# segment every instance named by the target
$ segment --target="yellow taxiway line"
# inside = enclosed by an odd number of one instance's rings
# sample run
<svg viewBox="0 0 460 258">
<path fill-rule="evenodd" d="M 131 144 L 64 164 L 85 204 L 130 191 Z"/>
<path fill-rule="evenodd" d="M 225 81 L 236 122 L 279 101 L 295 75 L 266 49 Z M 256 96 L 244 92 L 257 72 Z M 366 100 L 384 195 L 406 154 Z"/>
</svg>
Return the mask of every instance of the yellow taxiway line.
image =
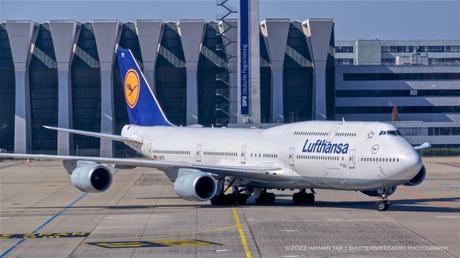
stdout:
<svg viewBox="0 0 460 258">
<path fill-rule="evenodd" d="M 236 207 L 232 207 L 232 210 L 236 224 L 237 229 L 238 229 L 242 244 L 245 252 L 246 258 L 252 258 L 252 256 L 248 246 L 247 243 L 246 237 L 242 228 L 239 217 L 237 212 Z"/>
</svg>

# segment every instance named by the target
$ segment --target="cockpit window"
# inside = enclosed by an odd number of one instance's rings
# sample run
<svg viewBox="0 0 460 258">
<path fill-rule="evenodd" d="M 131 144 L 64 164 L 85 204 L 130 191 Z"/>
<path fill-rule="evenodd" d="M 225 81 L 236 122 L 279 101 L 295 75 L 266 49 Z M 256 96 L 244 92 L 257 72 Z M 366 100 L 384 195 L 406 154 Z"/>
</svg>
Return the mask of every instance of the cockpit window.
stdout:
<svg viewBox="0 0 460 258">
<path fill-rule="evenodd" d="M 399 131 L 397 130 L 389 130 L 387 131 L 384 130 L 380 131 L 379 135 L 392 135 L 394 136 L 401 135 Z"/>
</svg>

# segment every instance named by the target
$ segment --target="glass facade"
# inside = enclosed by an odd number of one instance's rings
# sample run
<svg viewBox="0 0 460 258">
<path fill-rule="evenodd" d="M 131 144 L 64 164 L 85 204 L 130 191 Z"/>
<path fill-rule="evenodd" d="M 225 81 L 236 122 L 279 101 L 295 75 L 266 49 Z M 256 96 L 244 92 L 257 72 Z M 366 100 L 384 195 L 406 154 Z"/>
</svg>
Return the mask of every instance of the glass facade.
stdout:
<svg viewBox="0 0 460 258">
<path fill-rule="evenodd" d="M 283 81 L 284 85 L 283 92 L 283 106 L 285 122 L 307 121 L 312 119 L 313 95 L 313 72 L 312 61 L 305 36 L 303 33 L 295 23 L 291 23 L 289 30 L 287 43 L 288 47 L 284 59 Z"/>
<path fill-rule="evenodd" d="M 398 106 L 398 113 L 460 113 L 460 106 L 402 106 L 404 107 Z M 341 114 L 352 113 L 359 113 L 363 114 L 376 113 L 384 113 L 391 114 L 393 107 L 391 106 L 383 106 L 385 107 L 377 106 L 364 106 L 362 107 L 337 107 L 336 112 Z"/>
<path fill-rule="evenodd" d="M 329 45 L 330 50 L 327 57 L 326 66 L 326 112 L 327 120 L 335 120 L 335 59 L 334 55 L 335 41 L 335 36 L 334 27 L 332 27 L 332 31 L 330 40 Z"/>
<path fill-rule="evenodd" d="M 57 147 L 57 132 L 43 127 L 44 125 L 57 126 L 58 122 L 58 84 L 57 67 L 51 34 L 49 30 L 48 24 L 41 24 L 39 28 L 29 68 L 30 102 L 32 146 L 32 152 L 43 153 L 56 153 Z"/>
<path fill-rule="evenodd" d="M 156 95 L 160 104 L 171 123 L 178 125 L 186 125 L 186 74 L 185 61 L 180 38 L 177 28 L 177 23 L 170 23 L 164 24 L 163 36 L 161 40 L 160 49 L 156 64 Z"/>
<path fill-rule="evenodd" d="M 428 63 L 431 65 L 460 65 L 460 58 L 428 58 Z"/>
<path fill-rule="evenodd" d="M 113 65 L 113 77 L 114 109 L 114 134 L 120 135 L 124 125 L 129 124 L 129 122 L 124 95 L 124 90 L 122 86 L 122 81 L 120 76 L 118 63 L 116 58 Z M 126 49 L 130 49 L 142 70 L 141 54 L 136 28 L 134 23 L 124 23 L 122 27 L 119 43 L 119 46 Z M 114 142 L 114 156 L 119 157 L 125 157 L 136 156 L 136 152 L 121 142 Z"/>
<path fill-rule="evenodd" d="M 382 46 L 381 48 L 381 52 L 383 53 L 387 53 L 391 52 L 396 53 L 402 53 L 423 52 L 460 52 L 460 46 L 454 45 L 452 46 Z"/>
<path fill-rule="evenodd" d="M 417 89 L 419 90 L 336 90 L 336 97 L 418 97 L 422 96 L 426 97 L 435 96 L 444 96 L 449 97 L 460 96 L 460 90 L 452 89 L 428 90 L 423 90 Z"/>
<path fill-rule="evenodd" d="M 200 55 L 198 65 L 198 112 L 199 124 L 206 126 L 226 126 L 229 120 L 229 75 L 227 68 L 225 51 L 223 49 L 223 43 L 218 31 L 218 24 L 215 22 L 211 22 L 205 25 L 205 33 L 203 43 L 203 49 Z"/>
<path fill-rule="evenodd" d="M 89 131 L 100 132 L 101 122 L 100 116 L 101 114 L 101 97 L 100 74 L 100 70 L 96 45 L 93 30 L 91 23 L 84 23 L 81 27 L 76 49 L 71 68 L 72 86 L 72 124 L 75 129 Z M 73 139 L 73 145 L 71 152 L 77 155 L 99 155 L 100 142 L 97 138 L 78 135 L 72 135 Z"/>
<path fill-rule="evenodd" d="M 272 110 L 271 109 L 271 98 L 272 92 L 271 69 L 268 52 L 266 45 L 265 39 L 261 33 L 259 34 L 260 56 L 260 96 L 261 118 L 261 123 L 268 123 L 272 122 L 271 117 Z"/>
<path fill-rule="evenodd" d="M 35 152 L 55 153 L 57 148 L 57 133 L 41 127 L 45 125 L 58 126 L 58 76 L 56 60 L 48 24 L 37 25 L 37 37 L 33 50 L 28 77 L 30 84 L 31 128 L 31 150 Z M 71 122 L 70 127 L 80 130 L 99 132 L 101 128 L 101 79 L 99 60 L 92 23 L 77 24 L 77 39 L 70 67 Z M 207 22 L 198 63 L 198 122 L 205 126 L 227 126 L 229 119 L 230 90 L 227 58 L 219 32 L 217 22 Z M 313 64 L 308 45 L 308 41 L 303 32 L 301 22 L 293 22 L 290 26 L 283 67 L 283 96 L 284 122 L 304 121 L 313 119 Z M 171 122 L 177 125 L 186 125 L 186 65 L 177 23 L 171 22 L 163 25 L 156 63 L 154 86 L 158 101 Z M 0 131 L 2 136 L 0 140 L 0 148 L 14 149 L 14 125 L 15 97 L 14 72 L 7 32 L 2 24 L 0 32 Z M 277 121 L 272 121 L 272 102 L 273 96 L 272 69 L 265 39 L 259 32 L 260 42 L 260 103 L 253 103 L 260 106 L 262 123 L 282 122 L 281 118 Z M 123 126 L 129 123 L 124 98 L 118 64 L 113 62 L 113 128 L 114 134 L 119 134 Z M 142 69 L 142 59 L 135 22 L 121 23 L 119 47 L 130 48 Z M 96 138 L 71 134 L 71 146 L 70 153 L 76 155 L 99 155 L 100 140 Z M 329 111 L 334 95 L 334 57 L 332 48 L 327 63 L 327 104 Z M 124 157 L 136 155 L 122 143 L 113 142 L 114 156 Z M 338 52 L 348 53 L 354 49 L 343 47 Z"/>
<path fill-rule="evenodd" d="M 14 127 L 15 105 L 15 87 L 14 66 L 11 54 L 9 41 L 6 29 L 5 29 L 3 24 L 0 24 L 0 148 L 10 151 L 14 151 Z"/>
<path fill-rule="evenodd" d="M 460 73 L 343 73 L 343 81 L 365 81 L 388 80 L 405 80 L 409 81 L 412 80 L 416 81 L 431 80 L 460 80 Z"/>
</svg>

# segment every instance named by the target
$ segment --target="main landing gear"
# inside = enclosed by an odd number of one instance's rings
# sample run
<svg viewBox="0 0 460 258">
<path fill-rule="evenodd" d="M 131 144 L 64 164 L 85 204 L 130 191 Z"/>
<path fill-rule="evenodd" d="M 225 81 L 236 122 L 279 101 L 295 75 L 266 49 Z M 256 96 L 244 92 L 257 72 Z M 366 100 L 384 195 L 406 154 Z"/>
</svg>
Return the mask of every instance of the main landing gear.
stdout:
<svg viewBox="0 0 460 258">
<path fill-rule="evenodd" d="M 306 189 L 299 189 L 301 190 L 297 193 L 294 193 L 293 196 L 293 203 L 296 204 L 300 204 L 313 205 L 315 201 L 315 193 L 313 189 L 311 189 L 311 193 L 306 193 Z"/>
<path fill-rule="evenodd" d="M 275 194 L 273 193 L 269 193 L 265 190 L 267 189 L 262 189 L 258 197 L 255 198 L 256 204 L 274 204 L 275 202 Z"/>
<path fill-rule="evenodd" d="M 245 187 L 239 188 L 235 186 L 232 186 L 235 180 L 232 180 L 226 188 L 224 188 L 224 180 L 222 179 L 223 180 L 218 180 L 218 189 L 217 193 L 210 201 L 212 205 L 242 205 L 246 204 L 248 198 L 250 197 L 251 193 Z M 233 187 L 232 188 L 232 192 L 227 194 L 224 193 L 231 187 Z"/>
</svg>

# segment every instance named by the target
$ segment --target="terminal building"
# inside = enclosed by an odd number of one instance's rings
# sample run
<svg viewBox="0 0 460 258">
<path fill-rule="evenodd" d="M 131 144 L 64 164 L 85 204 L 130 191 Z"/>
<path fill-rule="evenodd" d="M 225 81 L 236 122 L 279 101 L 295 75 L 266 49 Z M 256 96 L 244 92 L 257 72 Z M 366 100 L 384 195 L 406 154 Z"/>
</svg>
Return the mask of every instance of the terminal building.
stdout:
<svg viewBox="0 0 460 258">
<path fill-rule="evenodd" d="M 353 41 L 336 41 L 335 58 L 336 63 L 335 100 L 336 119 L 375 121 L 390 121 L 399 127 L 400 131 L 414 144 L 418 144 L 428 141 L 435 145 L 459 145 L 460 131 L 460 40 L 408 40 L 404 41 L 390 40 L 357 40 Z"/>
<path fill-rule="evenodd" d="M 460 41 L 380 41 L 376 40 L 336 41 L 334 35 L 334 21 L 330 19 L 310 19 L 303 21 L 292 21 L 288 19 L 267 19 L 259 23 L 257 16 L 257 31 L 250 30 L 249 45 L 254 50 L 249 55 L 250 69 L 247 75 L 250 81 L 248 99 L 250 106 L 248 113 L 243 112 L 239 53 L 241 37 L 237 29 L 237 20 L 218 21 L 190 20 L 167 22 L 156 20 L 139 20 L 135 22 L 125 22 L 100 20 L 83 23 L 72 21 L 52 21 L 40 24 L 30 21 L 10 21 L 0 24 L 0 148 L 15 152 L 115 156 L 134 155 L 123 144 L 51 131 L 41 127 L 46 125 L 117 134 L 128 121 L 117 63 L 114 55 L 116 47 L 130 48 L 137 59 L 168 118 L 176 125 L 231 126 L 271 126 L 275 124 L 311 120 L 346 120 L 383 121 L 395 123 L 414 145 L 426 141 L 439 145 L 460 145 Z"/>
</svg>

